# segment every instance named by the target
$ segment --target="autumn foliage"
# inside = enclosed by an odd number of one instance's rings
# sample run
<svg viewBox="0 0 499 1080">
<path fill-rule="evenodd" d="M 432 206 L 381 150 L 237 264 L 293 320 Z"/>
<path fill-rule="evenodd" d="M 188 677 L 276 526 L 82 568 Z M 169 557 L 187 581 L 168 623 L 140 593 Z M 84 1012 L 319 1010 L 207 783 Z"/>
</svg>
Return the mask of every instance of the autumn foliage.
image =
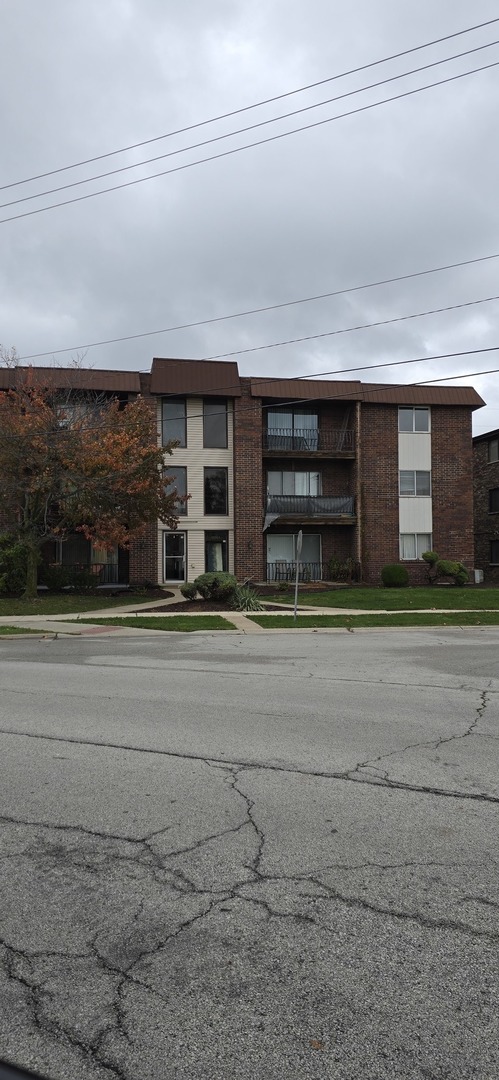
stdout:
<svg viewBox="0 0 499 1080">
<path fill-rule="evenodd" d="M 164 455 L 171 452 L 171 447 L 158 447 L 156 417 L 147 402 L 141 396 L 124 405 L 109 395 L 82 392 L 71 386 L 71 372 L 54 371 L 52 378 L 42 380 L 36 369 L 16 368 L 11 374 L 12 387 L 0 394 L 0 473 L 2 477 L 1 519 L 4 526 L 25 544 L 30 552 L 27 595 L 36 593 L 36 568 L 41 547 L 47 540 L 62 539 L 71 532 L 80 531 L 96 546 L 109 549 L 117 545 L 126 546 L 143 532 L 148 524 L 159 519 L 172 529 L 178 524 L 176 495 L 168 485 L 170 478 L 165 476 Z"/>
</svg>

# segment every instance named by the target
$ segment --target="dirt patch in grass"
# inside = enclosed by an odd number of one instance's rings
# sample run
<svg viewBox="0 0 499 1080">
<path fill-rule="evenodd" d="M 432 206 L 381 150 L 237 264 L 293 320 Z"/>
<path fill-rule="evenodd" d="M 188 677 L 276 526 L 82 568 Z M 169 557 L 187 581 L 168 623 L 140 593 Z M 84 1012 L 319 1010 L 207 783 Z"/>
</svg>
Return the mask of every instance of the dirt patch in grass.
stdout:
<svg viewBox="0 0 499 1080">
<path fill-rule="evenodd" d="M 169 613 L 178 612 L 185 615 L 190 614 L 206 614 L 224 611 L 227 612 L 231 610 L 230 601 L 213 601 L 195 600 L 162 605 L 147 609 L 141 609 L 144 611 L 153 611 L 158 613 L 165 612 Z M 277 605 L 270 605 L 265 604 L 265 611 L 278 611 L 282 609 Z M 283 604 L 289 603 L 284 597 Z"/>
</svg>

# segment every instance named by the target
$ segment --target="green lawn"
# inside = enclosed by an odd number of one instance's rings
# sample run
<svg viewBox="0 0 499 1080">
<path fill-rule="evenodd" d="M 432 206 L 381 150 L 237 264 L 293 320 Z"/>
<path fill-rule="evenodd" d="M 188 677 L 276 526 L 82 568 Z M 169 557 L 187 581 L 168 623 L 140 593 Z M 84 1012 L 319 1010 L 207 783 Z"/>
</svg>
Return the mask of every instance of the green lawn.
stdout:
<svg viewBox="0 0 499 1080">
<path fill-rule="evenodd" d="M 9 636 L 23 634 L 37 634 L 44 633 L 44 631 L 37 630 L 25 628 L 26 627 L 8 626 L 2 625 L 0 628 L 0 636 Z"/>
<path fill-rule="evenodd" d="M 234 625 L 223 617 L 215 615 L 195 616 L 171 615 L 173 616 L 129 617 L 116 617 L 69 620 L 75 623 L 89 623 L 110 626 L 125 626 L 134 628 L 170 631 L 192 632 L 198 630 L 235 630 Z"/>
<path fill-rule="evenodd" d="M 311 607 L 356 608 L 370 610 L 389 610 L 451 608 L 482 609 L 499 610 L 499 588 L 470 586 L 464 587 L 447 586 L 394 588 L 390 589 L 374 587 L 353 586 L 349 588 L 316 592 L 300 591 L 298 604 Z M 273 598 L 265 597 L 265 601 L 293 604 L 292 592 L 276 594 Z"/>
<path fill-rule="evenodd" d="M 365 615 L 298 615 L 295 623 L 292 615 L 266 615 L 247 616 L 263 628 L 282 628 L 286 627 L 309 628 L 322 628 L 333 627 L 352 629 L 363 627 L 401 627 L 434 626 L 499 626 L 499 611 L 466 611 L 459 613 L 416 612 L 372 613 Z"/>
<path fill-rule="evenodd" d="M 15 616 L 76 613 L 116 607 L 123 605 L 141 604 L 151 600 L 150 596 L 146 593 L 124 591 L 115 596 L 103 595 L 99 593 L 87 595 L 77 595 L 70 593 L 40 595 L 37 599 L 29 601 L 18 598 L 0 598 L 0 617 Z"/>
</svg>

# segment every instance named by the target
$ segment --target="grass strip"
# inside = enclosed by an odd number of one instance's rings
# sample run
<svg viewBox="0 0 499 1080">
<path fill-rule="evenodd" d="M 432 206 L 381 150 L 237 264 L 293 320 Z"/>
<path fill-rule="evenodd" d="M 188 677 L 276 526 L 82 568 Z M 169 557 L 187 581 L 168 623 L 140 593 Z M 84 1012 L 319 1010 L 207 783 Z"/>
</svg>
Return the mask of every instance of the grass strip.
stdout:
<svg viewBox="0 0 499 1080">
<path fill-rule="evenodd" d="M 367 627 L 469 626 L 499 626 L 499 611 L 471 611 L 442 613 L 424 612 L 397 612 L 385 614 L 372 613 L 363 615 L 298 615 L 295 623 L 292 615 L 254 615 L 246 617 L 263 628 L 342 628 L 351 629 Z"/>
<path fill-rule="evenodd" d="M 499 588 L 483 587 L 426 586 L 389 589 L 374 587 L 351 587 L 313 592 L 299 591 L 299 603 L 310 607 L 356 608 L 368 610 L 400 610 L 404 609 L 421 610 L 436 608 L 459 608 L 499 611 Z M 293 603 L 292 594 L 280 593 L 270 597 L 264 597 L 266 602 Z"/>
<path fill-rule="evenodd" d="M 0 626 L 0 636 L 9 636 L 31 634 L 45 634 L 46 630 L 37 630 L 29 628 L 14 626 L 4 626 Z"/>
<path fill-rule="evenodd" d="M 24 600 L 20 598 L 0 598 L 0 617 L 32 615 L 61 614 L 101 610 L 127 605 L 146 603 L 150 598 L 147 593 L 130 593 L 126 591 L 114 596 L 106 596 L 93 593 L 88 595 L 76 595 L 72 593 L 41 596 L 33 600 Z"/>
<path fill-rule="evenodd" d="M 153 616 L 149 617 L 131 616 L 67 620 L 77 624 L 87 623 L 110 626 L 122 626 L 135 628 L 168 631 L 192 632 L 202 630 L 234 630 L 235 626 L 223 617 L 217 615 L 195 616 L 171 615 L 173 616 Z"/>
</svg>

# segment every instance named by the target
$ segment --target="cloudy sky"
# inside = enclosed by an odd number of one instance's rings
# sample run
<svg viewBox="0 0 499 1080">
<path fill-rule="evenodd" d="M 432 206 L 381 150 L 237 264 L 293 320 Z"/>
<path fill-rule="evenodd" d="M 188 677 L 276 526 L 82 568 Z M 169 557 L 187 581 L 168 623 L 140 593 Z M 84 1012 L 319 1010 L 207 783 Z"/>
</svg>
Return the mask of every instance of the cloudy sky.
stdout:
<svg viewBox="0 0 499 1080">
<path fill-rule="evenodd" d="M 0 105 L 1 185 L 1 195 L 0 340 L 24 357 L 47 352 L 36 362 L 65 364 L 78 354 L 97 368 L 149 368 L 152 356 L 209 357 L 228 354 L 238 360 L 242 374 L 302 375 L 358 369 L 351 377 L 372 381 L 423 381 L 442 377 L 474 385 L 489 404 L 475 416 L 475 434 L 499 426 L 499 376 L 470 374 L 499 367 L 499 350 L 401 366 L 370 368 L 438 354 L 499 347 L 499 299 L 456 309 L 461 305 L 499 295 L 499 258 L 359 291 L 352 287 L 499 253 L 499 66 L 336 119 L 331 118 L 499 61 L 499 9 L 494 0 L 361 0 L 348 4 L 326 0 L 102 0 L 3 0 L 0 17 L 3 91 Z M 495 23 L 345 77 L 334 77 L 494 18 Z M 340 295 L 208 324 L 207 320 L 340 290 Z M 53 209 L 43 207 L 172 169 L 177 171 Z M 197 321 L 204 325 L 84 349 L 93 342 L 148 333 Z M 454 310 L 338 334 L 333 332 L 446 307 Z M 153 158 L 159 160 L 51 194 L 41 193 Z M 464 52 L 469 54 L 377 87 L 372 84 Z M 227 155 L 227 151 L 325 120 L 330 122 Z M 202 122 L 280 95 L 282 99 L 213 123 Z M 309 110 L 226 138 L 229 133 L 304 108 Z M 86 159 L 113 154 L 81 167 L 65 168 Z M 269 348 L 271 344 L 301 337 L 311 340 Z M 123 153 L 112 153 L 146 140 L 157 140 Z M 289 93 L 321 80 L 323 85 L 297 93 Z M 44 172 L 52 175 L 20 184 Z"/>
</svg>

